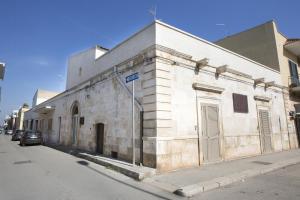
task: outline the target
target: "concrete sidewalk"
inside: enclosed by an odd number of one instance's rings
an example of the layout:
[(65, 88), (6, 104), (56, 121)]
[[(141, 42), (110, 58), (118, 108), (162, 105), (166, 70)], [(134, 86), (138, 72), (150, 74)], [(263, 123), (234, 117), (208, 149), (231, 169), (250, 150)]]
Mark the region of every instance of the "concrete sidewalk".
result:
[(130, 177), (140, 181), (146, 178), (154, 176), (156, 172), (156, 170), (152, 168), (141, 166), (136, 165), (134, 166), (130, 163), (107, 157), (96, 154), (92, 152), (89, 152), (61, 145), (48, 144), (46, 145), (50, 147), (64, 152), (83, 159), (87, 160), (106, 167)]
[(76, 156), (90, 161), (107, 167), (125, 175), (140, 181), (148, 177), (151, 177), (155, 175), (156, 171), (155, 169), (147, 167), (141, 166), (134, 165), (136, 166), (134, 166), (130, 163), (123, 161), (118, 160), (111, 158), (106, 157), (99, 155), (94, 155), (87, 153), (86, 153), (80, 152), (82, 153), (77, 153)]
[(243, 181), (247, 178), (262, 174), (281, 168), (298, 163), (300, 163), (300, 149), (275, 153), (231, 161), (222, 162), (215, 164), (201, 166), (196, 168), (184, 169), (164, 174), (158, 175), (154, 177), (143, 180), (149, 184), (179, 195), (182, 196), (190, 197), (198, 193), (221, 187), (238, 181)]

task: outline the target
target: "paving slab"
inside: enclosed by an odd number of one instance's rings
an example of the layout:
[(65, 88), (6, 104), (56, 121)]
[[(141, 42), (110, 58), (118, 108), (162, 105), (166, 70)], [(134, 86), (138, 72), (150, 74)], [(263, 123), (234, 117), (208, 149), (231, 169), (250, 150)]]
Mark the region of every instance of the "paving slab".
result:
[(125, 175), (140, 181), (146, 178), (154, 176), (156, 171), (155, 169), (142, 166), (133, 165), (127, 162), (105, 157), (98, 155), (94, 155), (87, 153), (77, 153), (76, 156), (90, 161), (107, 167), (114, 170), (119, 172)]
[(140, 181), (142, 180), (146, 183), (169, 192), (174, 193), (180, 196), (189, 197), (199, 193), (204, 192), (231, 184), (239, 181), (243, 181), (247, 178), (270, 172), (274, 170), (299, 163), (300, 163), (300, 151), (299, 149), (268, 154), (236, 160), (220, 162), (215, 164), (205, 165), (199, 167), (184, 169), (158, 175), (156, 175), (156, 169), (140, 166), (134, 166), (129, 163), (122, 161), (97, 155), (90, 152), (86, 152), (62, 146), (52, 146), (50, 147), (69, 153), (73, 155), (96, 163), (102, 165), (126, 175)]
[(156, 170), (152, 168), (142, 166), (134, 165), (134, 166), (130, 163), (107, 157), (96, 154), (92, 152), (89, 152), (60, 145), (54, 145), (48, 144), (49, 147), (68, 153), (80, 158), (99, 164), (113, 170), (121, 173), (127, 176), (135, 179), (140, 181), (146, 178), (152, 177), (156, 174)]
[(262, 174), (294, 164), (300, 163), (300, 151), (299, 149), (293, 150), (274, 153), (257, 156), (253, 157), (230, 161), (223, 162), (215, 164), (201, 166), (196, 168), (184, 169), (155, 176), (145, 180), (143, 180), (149, 184), (174, 193), (181, 196), (190, 197), (196, 194), (231, 184), (240, 181), (245, 181), (245, 179)]

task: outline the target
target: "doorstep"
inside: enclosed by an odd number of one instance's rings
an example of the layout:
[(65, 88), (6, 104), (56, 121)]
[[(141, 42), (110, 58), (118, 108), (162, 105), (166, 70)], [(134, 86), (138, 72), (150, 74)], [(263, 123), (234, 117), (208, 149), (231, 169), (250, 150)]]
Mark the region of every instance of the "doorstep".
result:
[(141, 180), (154, 176), (156, 174), (156, 170), (152, 168), (141, 166), (133, 165), (127, 162), (122, 161), (102, 156), (90, 154), (88, 153), (79, 152), (75, 154), (76, 156), (90, 161), (104, 166), (108, 168), (112, 169), (125, 175), (140, 181)]
[(71, 146), (67, 146), (47, 143), (46, 145), (50, 147), (58, 150), (72, 155), (101, 165), (130, 177), (140, 181), (146, 178), (150, 178), (156, 174), (156, 170), (152, 168), (141, 166), (136, 165), (134, 166), (130, 163), (111, 158), (103, 156), (75, 148)]

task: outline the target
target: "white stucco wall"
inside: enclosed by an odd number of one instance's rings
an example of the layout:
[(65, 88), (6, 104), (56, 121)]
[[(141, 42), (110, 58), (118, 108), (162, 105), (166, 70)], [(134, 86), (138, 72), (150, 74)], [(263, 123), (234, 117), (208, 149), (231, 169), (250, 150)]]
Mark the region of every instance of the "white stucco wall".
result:
[[(273, 81), (277, 84), (281, 85), (281, 77), (279, 73), (274, 70), (231, 52), (201, 39), (159, 22), (156, 25), (156, 44), (167, 47), (177, 52), (192, 56), (191, 60), (185, 60), (174, 55), (177, 53), (164, 53), (159, 50), (158, 55), (164, 59), (171, 60), (170, 64), (159, 62), (156, 63), (156, 68), (162, 69), (170, 73), (167, 79), (171, 79), (168, 84), (164, 79), (163, 87), (171, 91), (170, 96), (171, 109), (164, 111), (164, 121), (171, 119), (169, 128), (157, 135), (156, 139), (157, 149), (157, 157), (158, 168), (164, 170), (171, 170), (180, 167), (196, 166), (204, 160), (198, 160), (198, 135), (197, 128), (202, 135), (201, 118), (201, 111), (199, 111), (202, 103), (215, 104), (219, 106), (220, 144), (220, 149), (221, 159), (226, 160), (241, 157), (261, 154), (260, 141), (260, 135), (258, 113), (258, 108), (268, 109), (270, 113), (270, 120), (272, 135), (272, 151), (280, 151), (288, 148), (288, 137), (282, 91), (280, 88), (264, 88), (264, 84), (254, 87), (254, 79), (257, 78), (265, 78), (265, 82)], [(233, 104), (232, 93), (247, 95), (249, 113), (235, 113), (233, 110)], [(228, 65), (231, 69), (251, 75), (253, 79), (229, 73), (222, 74), (217, 79), (215, 74), (216, 68), (223, 65)], [(192, 89), (192, 83), (198, 83), (210, 85), (210, 86), (223, 88), (225, 90), (220, 94)], [(202, 68), (197, 76), (194, 71), (195, 64), (192, 60), (200, 60), (204, 58), (208, 58), (210, 67), (206, 67)], [(263, 103), (253, 99), (256, 95), (269, 98), (271, 100), (267, 103)], [(160, 113), (165, 109), (159, 108), (156, 113)], [(203, 159), (203, 155), (200, 155), (200, 159)]]
[(88, 79), (92, 77), (97, 74), (93, 74), (95, 66), (95, 60), (107, 52), (107, 50), (97, 46), (91, 48), (81, 52), (73, 55), (69, 57), (68, 63), (67, 76), (66, 89), (69, 89)]
[(35, 94), (33, 98), (32, 105), (32, 107), (36, 107), (34, 106), (38, 105), (43, 102), (57, 95), (58, 94), (60, 93), (56, 92), (50, 91), (38, 89)]
[(174, 49), (182, 53), (186, 54), (191, 55), (193, 60), (200, 60), (204, 58), (209, 58), (210, 60), (209, 64), (216, 67), (224, 65), (229, 65), (230, 68), (237, 70), (250, 75), (254, 78), (260, 78), (264, 77), (266, 82), (270, 81), (274, 81), (278, 84), (282, 84), (280, 75), (273, 76), (275, 74), (270, 72), (276, 72), (276, 71), (249, 59), (216, 45), (205, 40), (180, 30), (170, 26), (159, 21), (156, 25), (156, 43), (169, 48)]
[[(136, 55), (146, 48), (149, 47), (155, 43), (155, 24), (153, 23), (138, 32), (112, 49), (106, 52), (98, 58), (94, 60), (95, 53), (92, 49), (81, 53), (70, 58), (68, 67), (67, 89), (77, 85), (102, 72), (118, 64), (119, 64)], [(80, 66), (82, 69), (82, 74), (83, 75), (79, 76), (79, 70)]]

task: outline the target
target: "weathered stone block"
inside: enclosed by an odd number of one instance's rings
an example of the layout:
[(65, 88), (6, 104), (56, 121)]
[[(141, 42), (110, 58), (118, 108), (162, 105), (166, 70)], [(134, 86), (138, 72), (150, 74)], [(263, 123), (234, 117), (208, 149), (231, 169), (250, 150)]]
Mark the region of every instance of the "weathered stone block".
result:
[(156, 83), (154, 84), (158, 86), (171, 87), (171, 81), (167, 79), (161, 78), (156, 78)]
[(143, 89), (144, 89), (155, 86), (156, 84), (156, 80), (154, 79), (148, 79), (150, 80), (146, 80), (142, 81), (142, 83)]
[(156, 129), (154, 128), (144, 128), (143, 130), (144, 136), (150, 137), (154, 137), (157, 136), (156, 133)]
[(156, 73), (156, 77), (165, 79), (170, 80), (171, 80), (171, 76), (172, 77), (170, 73), (170, 72), (163, 70), (159, 70), (161, 69), (155, 71)]
[(155, 128), (157, 123), (155, 122), (157, 122), (156, 119), (147, 119), (149, 120), (144, 120), (143, 123), (143, 127), (146, 128)]
[(156, 126), (159, 128), (171, 128), (172, 126), (172, 120), (168, 119), (160, 119), (156, 120)]
[(152, 71), (153, 71), (157, 68), (156, 67), (155, 63), (154, 63), (147, 65), (143, 67), (143, 72), (146, 73)]
[(149, 167), (156, 168), (157, 165), (156, 160), (156, 155), (154, 154), (149, 154), (144, 152), (143, 155), (143, 165)]
[(157, 141), (157, 155), (170, 154), (172, 153), (172, 140), (165, 140), (161, 141)]
[(150, 87), (143, 89), (143, 98), (144, 96), (155, 95), (156, 93), (156, 87), (154, 86), (152, 87)]
[(143, 107), (145, 112), (154, 111), (156, 111), (157, 110), (156, 105), (156, 103), (150, 103), (148, 104), (144, 104)]
[(157, 102), (161, 102), (170, 103), (171, 102), (171, 98), (173, 98), (169, 95), (157, 93), (156, 96), (156, 100)]
[(144, 119), (146, 120), (153, 119), (157, 119), (157, 115), (156, 111), (148, 111), (144, 112)]
[(143, 143), (143, 151), (144, 153), (153, 154), (155, 155), (156, 153), (156, 141), (157, 140), (153, 139), (146, 140), (144, 138)]
[(143, 99), (143, 104), (150, 103), (155, 103), (156, 101), (156, 95), (154, 94), (152, 95), (144, 96)]

